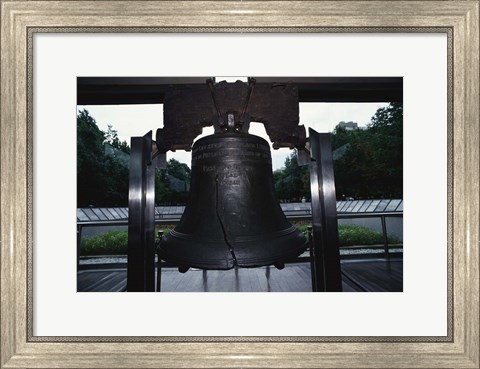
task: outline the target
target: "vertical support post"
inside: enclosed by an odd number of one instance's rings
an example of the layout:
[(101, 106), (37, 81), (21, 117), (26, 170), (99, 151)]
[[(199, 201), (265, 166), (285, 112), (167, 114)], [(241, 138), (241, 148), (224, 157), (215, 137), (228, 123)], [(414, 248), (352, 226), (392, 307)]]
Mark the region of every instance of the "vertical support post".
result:
[(388, 259), (390, 258), (388, 246), (388, 239), (386, 225), (386, 220), (384, 215), (382, 215), (381, 218), (382, 230), (384, 242), (384, 249), (386, 258)]
[(161, 254), (159, 249), (158, 246), (162, 241), (163, 237), (163, 231), (161, 230), (158, 231), (158, 235), (157, 254), (157, 268), (156, 287), (156, 292), (160, 292), (161, 290)]
[(81, 250), (82, 229), (82, 225), (81, 224), (77, 224), (77, 272), (79, 269), (79, 265)]
[(312, 230), (314, 265), (314, 274), (316, 291), (337, 292), (342, 291), (342, 286), (340, 262), (337, 218), (335, 189), (332, 152), (331, 148), (330, 137), (328, 133), (321, 134), (310, 128), (309, 130), (311, 159), (310, 166), (311, 203), (312, 209)]
[(151, 131), (142, 137), (132, 137), (131, 142), (129, 196), (128, 252), (127, 271), (127, 292), (152, 292), (155, 290), (154, 229), (154, 209), (155, 203), (154, 194), (155, 166), (152, 161), (152, 133)]
[(144, 213), (145, 215), (144, 221), (145, 237), (144, 259), (145, 265), (145, 291), (154, 292), (155, 290), (155, 172), (156, 170), (155, 161), (152, 157), (152, 146), (151, 133), (148, 142), (146, 149), (149, 151), (145, 153), (148, 162), (146, 168), (145, 199), (146, 197)]
[(310, 258), (311, 275), (311, 279), (312, 291), (315, 292), (317, 291), (316, 281), (315, 266), (315, 258), (313, 242), (312, 235), (312, 226), (308, 226), (307, 228)]
[(157, 252), (157, 267), (156, 286), (156, 292), (160, 292), (161, 290), (161, 261), (160, 254), (161, 253)]

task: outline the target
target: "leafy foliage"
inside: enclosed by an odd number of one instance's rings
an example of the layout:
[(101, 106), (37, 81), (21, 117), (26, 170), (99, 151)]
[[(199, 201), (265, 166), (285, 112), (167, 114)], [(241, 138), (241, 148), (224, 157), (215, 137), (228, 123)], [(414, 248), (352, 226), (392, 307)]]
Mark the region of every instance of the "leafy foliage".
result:
[[(338, 226), (339, 234), (339, 240), (340, 246), (368, 245), (380, 245), (384, 242), (382, 233), (373, 230), (369, 228), (352, 224), (344, 224)], [(388, 236), (389, 244), (399, 243), (398, 239), (392, 236)]]
[(386, 107), (378, 109), (367, 128), (362, 130), (347, 131), (338, 127), (332, 134), (332, 147), (335, 150), (347, 144), (344, 154), (334, 162), (335, 179), (337, 198), (351, 197), (358, 198), (397, 198), (403, 196), (403, 108), (401, 104), (393, 103)]
[[(383, 245), (383, 234), (366, 227), (353, 224), (338, 224), (339, 242), (340, 246), (358, 246), (379, 245)], [(299, 230), (307, 236), (307, 229), (311, 224), (305, 223), (296, 225)], [(400, 242), (396, 237), (392, 236), (388, 236), (388, 240), (389, 244), (395, 244)]]
[[(130, 148), (126, 141), (119, 141), (118, 132), (110, 124), (106, 132), (100, 130), (95, 119), (84, 109), (77, 114), (77, 207), (98, 206), (128, 206), (129, 177), (128, 158)], [(155, 184), (156, 204), (185, 204), (187, 200), (191, 174), (190, 169), (187, 165), (172, 158), (168, 161), (166, 170), (157, 171)], [(107, 154), (106, 144), (110, 145), (109, 152), (115, 149), (117, 154)], [(124, 154), (118, 156), (119, 151)]]
[[(128, 184), (129, 170), (123, 163), (116, 158), (105, 154), (104, 142), (107, 140), (105, 132), (101, 131), (98, 127), (94, 118), (90, 116), (89, 112), (84, 109), (78, 113), (77, 118), (77, 207), (96, 206), (127, 206), (128, 200)], [(118, 143), (119, 147), (126, 146), (124, 144)]]
[[(81, 242), (80, 250), (81, 256), (104, 255), (126, 255), (128, 248), (128, 231), (114, 230), (98, 235), (84, 238)], [(168, 227), (163, 229), (164, 237), (169, 233)]]
[(167, 164), (167, 168), (166, 170), (168, 174), (174, 176), (174, 177), (183, 181), (189, 182), (190, 180), (191, 175), (191, 171), (187, 164), (183, 163), (180, 162), (175, 159), (172, 158), (168, 160)]
[(188, 198), (191, 175), (191, 169), (184, 163), (182, 163), (172, 158), (167, 163), (167, 167), (165, 170), (157, 171), (155, 185), (155, 196), (157, 204), (171, 205), (182, 204), (186, 204)]
[(108, 125), (107, 132), (104, 133), (105, 137), (105, 139), (104, 143), (108, 143), (109, 144), (114, 148), (119, 150), (127, 154), (130, 154), (130, 148), (127, 142), (125, 141), (120, 141), (118, 137), (118, 131), (113, 129), (113, 125)]
[[(334, 170), (337, 199), (343, 199), (347, 197), (360, 198), (401, 198), (403, 194), (403, 108), (401, 104), (391, 103), (387, 107), (378, 109), (365, 129), (349, 130), (339, 127), (335, 129), (331, 136), (334, 153)], [(292, 153), (285, 161), (285, 167), (274, 172), (275, 188), (278, 199), (285, 201), (299, 201), (303, 196), (310, 198), (309, 172), (306, 166), (302, 167), (297, 166), (296, 154)]]
[(281, 201), (300, 201), (304, 197), (309, 197), (310, 192), (308, 166), (298, 166), (297, 161), (297, 156), (294, 151), (285, 161), (285, 167), (279, 170), (277, 170), (272, 174), (274, 175), (275, 189), (277, 196)]
[(100, 235), (89, 237), (84, 238), (81, 243), (80, 251), (81, 255), (126, 255), (128, 246), (128, 231), (110, 231)]

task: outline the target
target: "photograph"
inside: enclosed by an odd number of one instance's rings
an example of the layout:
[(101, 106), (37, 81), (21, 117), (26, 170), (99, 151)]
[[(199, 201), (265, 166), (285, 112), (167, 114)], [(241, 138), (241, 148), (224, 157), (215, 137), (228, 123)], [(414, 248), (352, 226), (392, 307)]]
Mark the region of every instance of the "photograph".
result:
[[(401, 292), (403, 287), (403, 84), (402, 77), (281, 77), (77, 77), (77, 225), (78, 239), (77, 292), (92, 292)], [(322, 160), (317, 160), (312, 139), (308, 133), (311, 128), (326, 136), (321, 144)], [(158, 121), (154, 136), (148, 129)], [(319, 222), (324, 226), (314, 230), (313, 221)]]
[(0, 368), (134, 368), (433, 368), (476, 369), (480, 368), (480, 249), (480, 175), (479, 0), (451, 1), (305, 1), (61, 1), (0, 0), (1, 55), (0, 66), (0, 332)]

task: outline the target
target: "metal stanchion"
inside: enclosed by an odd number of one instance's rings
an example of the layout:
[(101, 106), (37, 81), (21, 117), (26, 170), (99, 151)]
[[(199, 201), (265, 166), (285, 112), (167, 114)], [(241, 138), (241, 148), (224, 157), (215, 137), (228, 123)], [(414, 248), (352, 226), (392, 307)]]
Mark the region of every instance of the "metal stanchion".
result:
[(128, 250), (127, 273), (127, 292), (152, 292), (155, 290), (154, 265), (155, 251), (154, 244), (154, 197), (155, 193), (154, 184), (156, 164), (152, 157), (152, 133), (151, 131), (142, 137), (132, 137), (131, 142), (129, 196)]
[(82, 229), (82, 225), (78, 224), (77, 225), (77, 272), (79, 268), (80, 255), (81, 253), (81, 247)]
[(313, 243), (312, 236), (312, 226), (307, 226), (307, 230), (308, 236), (307, 234), (309, 246), (310, 260), (311, 274), (311, 278), (312, 290), (313, 292), (317, 291), (315, 272), (315, 259)]
[(312, 218), (312, 245), (314, 249), (314, 262), (315, 264), (313, 272), (315, 279), (315, 291), (336, 292), (342, 292), (342, 287), (339, 248), (337, 215), (332, 153), (330, 139), (330, 135), (326, 133), (319, 133), (310, 128), (309, 133), (311, 162), (310, 163), (310, 175)]
[(156, 285), (156, 292), (160, 292), (161, 290), (161, 263), (160, 250), (159, 245), (162, 240), (163, 236), (163, 231), (159, 229), (158, 233), (158, 237), (156, 245), (157, 257), (157, 266)]
[(386, 258), (388, 259), (390, 258), (388, 242), (388, 239), (386, 227), (386, 220), (385, 216), (382, 215), (381, 218), (381, 222), (383, 235), (384, 241), (384, 249)]

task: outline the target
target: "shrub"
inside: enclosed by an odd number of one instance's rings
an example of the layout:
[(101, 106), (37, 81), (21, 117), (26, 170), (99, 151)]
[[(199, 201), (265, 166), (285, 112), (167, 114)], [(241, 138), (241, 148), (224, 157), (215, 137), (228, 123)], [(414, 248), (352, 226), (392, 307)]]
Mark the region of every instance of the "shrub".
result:
[(84, 238), (81, 243), (81, 250), (80, 248), (81, 255), (123, 255), (127, 254), (128, 240), (128, 231), (116, 231), (110, 231), (106, 233), (100, 235)]
[[(360, 226), (352, 224), (345, 224), (343, 225), (339, 225), (338, 229), (339, 233), (339, 240), (340, 246), (368, 245), (383, 245), (383, 233), (375, 231), (367, 227)], [(307, 233), (307, 228), (310, 224), (300, 224), (296, 226), (299, 230), (305, 234)], [(400, 242), (397, 238), (392, 236), (388, 236), (388, 240), (389, 244), (399, 243)]]
[(310, 224), (304, 223), (302, 224), (296, 224), (296, 226), (300, 231), (306, 235), (307, 235), (307, 234), (308, 229), (306, 228), (310, 226)]
[[(82, 239), (81, 244), (80, 252), (82, 256), (89, 255), (126, 255), (128, 248), (128, 231), (124, 231), (114, 230), (98, 235)], [(164, 236), (168, 234), (169, 228), (163, 230), (164, 232)]]
[[(383, 234), (379, 232), (372, 230), (369, 228), (356, 225), (352, 224), (346, 225), (339, 225), (339, 240), (341, 246), (366, 245), (376, 245), (384, 243)], [(392, 240), (390, 236), (389, 242), (392, 243)]]

